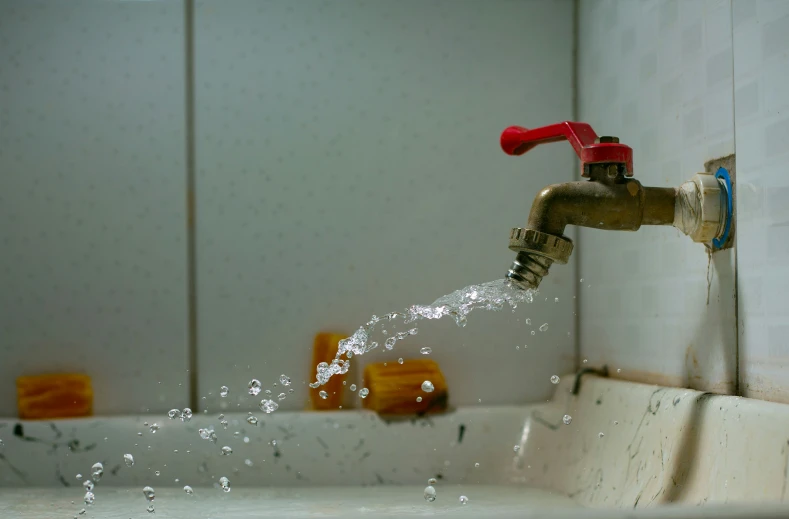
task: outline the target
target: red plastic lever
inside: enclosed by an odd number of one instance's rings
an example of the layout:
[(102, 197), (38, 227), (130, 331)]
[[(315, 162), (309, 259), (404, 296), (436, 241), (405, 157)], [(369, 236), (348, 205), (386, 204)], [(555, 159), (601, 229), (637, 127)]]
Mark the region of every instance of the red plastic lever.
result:
[(615, 142), (601, 142), (594, 130), (586, 123), (567, 121), (533, 129), (528, 129), (517, 126), (508, 127), (501, 134), (501, 148), (509, 155), (522, 155), (539, 144), (555, 142), (566, 140), (572, 145), (582, 164), (582, 175), (586, 176), (584, 172), (584, 165), (596, 163), (624, 163), (627, 176), (633, 176), (633, 165), (632, 150), (629, 146)]

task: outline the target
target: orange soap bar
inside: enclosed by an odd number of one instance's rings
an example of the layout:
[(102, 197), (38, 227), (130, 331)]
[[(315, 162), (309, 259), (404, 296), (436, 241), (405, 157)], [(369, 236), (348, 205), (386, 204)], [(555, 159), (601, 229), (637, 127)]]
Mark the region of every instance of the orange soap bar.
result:
[(48, 375), (24, 376), (17, 378), (17, 405), (20, 419), (43, 419), (83, 417), (92, 415), (93, 393), (90, 377), (80, 374), (46, 374)]
[[(392, 362), (369, 364), (364, 371), (364, 385), (369, 391), (368, 396), (362, 400), (363, 407), (385, 415), (406, 415), (434, 413), (445, 411), (448, 406), (448, 388), (444, 377), (437, 363), (426, 359), (406, 359), (403, 364)], [(432, 391), (424, 391), (432, 385)]]
[[(327, 383), (315, 389), (310, 388), (310, 398), (313, 410), (337, 410), (342, 405), (343, 387), (342, 383), (347, 376), (338, 374), (331, 377)], [(312, 363), (311, 370), (316, 370), (316, 366), (322, 362), (331, 363), (335, 358), (339, 347), (338, 342), (348, 335), (333, 333), (322, 332), (317, 334), (314, 339)], [(325, 391), (327, 395), (326, 400), (320, 397), (320, 391)]]

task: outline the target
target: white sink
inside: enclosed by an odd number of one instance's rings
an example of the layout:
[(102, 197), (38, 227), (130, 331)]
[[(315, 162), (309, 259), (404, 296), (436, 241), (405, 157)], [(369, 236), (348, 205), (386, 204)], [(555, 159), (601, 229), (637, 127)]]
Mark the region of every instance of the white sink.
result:
[[(47, 422), (0, 420), (0, 517), (73, 517), (82, 507), (83, 489), (75, 474), (90, 478), (90, 467), (99, 460), (106, 468), (86, 517), (147, 517), (142, 487), (148, 484), (156, 489), (156, 517), (221, 518), (250, 517), (394, 517), (432, 515), (467, 517), (655, 517), (789, 517), (789, 507), (784, 505), (789, 463), (789, 406), (584, 376), (579, 396), (570, 395), (573, 376), (565, 376), (549, 403), (514, 407), (460, 409), (442, 416), (387, 422), (372, 413), (360, 411), (257, 414), (264, 425), (252, 426), (245, 421), (246, 414), (228, 414), (229, 428), (224, 431), (216, 416), (197, 415), (188, 423), (157, 416), (101, 418)], [(428, 504), (422, 494), (430, 477), (436, 477), (437, 500)], [(216, 445), (199, 437), (196, 429), (212, 425), (220, 439)], [(215, 483), (223, 476), (230, 478), (231, 493), (222, 492)], [(127, 468), (122, 459), (127, 452), (134, 455), (135, 465)], [(221, 446), (232, 446), (232, 455), (220, 456)], [(184, 494), (183, 484), (194, 487), (194, 497)], [(160, 424), (155, 435), (143, 423)], [(568, 426), (561, 421), (565, 413), (573, 418)], [(466, 506), (458, 502), (461, 494), (469, 497)]]

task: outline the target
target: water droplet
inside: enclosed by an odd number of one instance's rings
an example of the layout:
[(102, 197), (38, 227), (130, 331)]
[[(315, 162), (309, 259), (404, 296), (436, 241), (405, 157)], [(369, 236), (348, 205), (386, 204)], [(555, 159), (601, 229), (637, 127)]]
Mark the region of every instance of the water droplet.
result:
[(429, 478), (427, 482), (430, 486), (434, 485), (437, 483), (437, 479), (435, 478)]
[(599, 433), (599, 438), (603, 438), (604, 437), (604, 433), (602, 432)]
[(395, 345), (396, 339), (392, 337), (389, 338), (385, 340), (385, 347), (388, 351), (389, 350), (393, 349), (394, 345)]
[(588, 359), (583, 359), (582, 362), (583, 364), (587, 364), (588, 363)]
[(580, 278), (580, 282), (583, 283), (584, 282), (584, 278)]
[(294, 393), (294, 388), (293, 390), (292, 388), (288, 390), (289, 395), (290, 394)]
[(285, 386), (289, 386), (291, 383), (291, 379), (287, 376), (285, 374), (281, 374), (279, 378), (280, 383)]
[(151, 514), (155, 513), (155, 508), (153, 504), (150, 505), (146, 508), (148, 509), (146, 509), (149, 514)]
[(221, 448), (221, 453), (224, 457), (225, 456), (232, 454), (233, 451), (231, 447), (227, 446), (225, 446)]
[(168, 416), (170, 420), (180, 417), (181, 411), (178, 409), (172, 409), (168, 412)]
[(86, 513), (86, 509), (84, 508), (83, 508), (78, 512), (80, 516), (81, 515), (84, 515)]
[(431, 352), (432, 354), (432, 348), (428, 347), (423, 347), (420, 349), (420, 353), (424, 355), (429, 355)]
[(157, 470), (154, 472), (155, 476), (160, 476), (161, 472), (158, 470)]
[(132, 455), (130, 454), (124, 454), (123, 458), (125, 463), (127, 467), (132, 467), (134, 464), (134, 459)]
[(191, 486), (187, 485), (183, 487), (184, 492), (188, 495), (192, 496), (194, 493), (194, 491)]
[(429, 502), (431, 502), (435, 501), (436, 497), (436, 491), (434, 487), (432, 486), (427, 486), (424, 490), (424, 499)]
[(621, 368), (618, 368), (617, 371), (617, 373), (621, 373)]
[(322, 399), (326, 399), (328, 398), (328, 394), (326, 391), (322, 390), (319, 393), (320, 398)]
[(466, 505), (468, 502), (468, 497), (464, 495), (461, 495), (459, 498), (459, 503), (460, 501), (461, 505)]
[(349, 386), (350, 391), (356, 391), (357, 387), (356, 384), (351, 384), (350, 388)]
[(230, 492), (231, 488), (230, 487), (230, 483), (228, 479), (228, 478), (223, 476), (219, 479), (219, 483), (221, 488), (224, 492)]
[(416, 402), (422, 402), (422, 398), (423, 397), (420, 396), (416, 397)]
[(359, 394), (358, 392), (360, 398), (365, 398), (367, 397), (369, 393), (369, 389), (365, 388), (363, 388), (359, 390)]
[(93, 481), (97, 483), (103, 475), (104, 471), (103, 464), (99, 462), (94, 464), (91, 468), (91, 472), (93, 479)]
[(425, 380), (421, 385), (422, 392), (423, 391), (429, 393), (434, 391), (434, 386), (432, 382), (428, 380)]
[(265, 394), (270, 396), (271, 394), (272, 396), (272, 391), (267, 389), (264, 392)]
[(479, 464), (478, 462), (474, 464), (475, 468), (478, 468), (480, 466), (480, 462)]
[(142, 490), (143, 494), (148, 502), (153, 502), (155, 498), (155, 492), (153, 488), (149, 486), (145, 486)]
[(156, 423), (154, 423), (150, 425), (150, 432), (155, 434), (159, 429), (160, 428), (158, 424)]
[(207, 429), (201, 428), (197, 430), (199, 434), (202, 439), (207, 440), (210, 438), (210, 431)]
[(229, 388), (226, 386), (222, 386), (220, 387), (220, 391), (219, 393), (222, 398), (227, 397), (229, 393)]
[(252, 460), (248, 459), (245, 459), (244, 462), (245, 465), (250, 467), (254, 465), (253, 464)]
[(260, 402), (259, 407), (262, 411), (268, 414), (272, 413), (278, 409), (278, 404), (274, 401), (269, 399), (265, 399)]
[(93, 481), (89, 480), (84, 481), (82, 485), (87, 491), (91, 491), (94, 489), (94, 485)]
[(559, 302), (559, 298), (557, 297), (556, 297), (554, 302), (557, 303)]
[(252, 425), (257, 425), (258, 423), (258, 419), (257, 417), (253, 415), (249, 415), (246, 419), (247, 422)]
[(90, 491), (89, 491), (85, 493), (84, 498), (84, 502), (88, 505), (93, 505), (95, 501), (95, 495)]
[(533, 330), (529, 333), (531, 333), (531, 335), (535, 335), (537, 333)]
[(412, 328), (408, 330), (408, 334), (411, 335), (417, 335), (418, 331), (418, 329), (416, 328)]
[(571, 424), (572, 420), (572, 417), (569, 415), (565, 414), (562, 419), (563, 423), (566, 425), (567, 425)]
[(404, 359), (401, 357), (402, 358), (398, 358), (398, 363), (402, 365), (404, 363)]
[(560, 381), (560, 377), (557, 375), (552, 375), (550, 378), (552, 384), (558, 384)]
[(520, 446), (519, 445), (515, 445), (513, 448), (514, 453), (515, 452), (518, 452), (520, 450)]
[(193, 413), (191, 409), (187, 407), (186, 409), (185, 407), (181, 413), (181, 420), (184, 422), (188, 422), (192, 419)]
[(549, 327), (548, 323), (543, 323), (539, 328), (540, 331), (543, 332), (547, 331), (548, 327)]
[(262, 385), (260, 381), (257, 379), (252, 379), (248, 384), (248, 393), (251, 395), (255, 396), (259, 394), (261, 390)]
[(618, 425), (619, 422), (618, 421), (614, 421), (614, 425)]
[(83, 476), (79, 473), (74, 477), (78, 480), (81, 480)]
[(284, 401), (282, 400), (286, 399), (286, 394), (284, 393), (280, 393), (278, 396), (278, 400), (280, 401)]

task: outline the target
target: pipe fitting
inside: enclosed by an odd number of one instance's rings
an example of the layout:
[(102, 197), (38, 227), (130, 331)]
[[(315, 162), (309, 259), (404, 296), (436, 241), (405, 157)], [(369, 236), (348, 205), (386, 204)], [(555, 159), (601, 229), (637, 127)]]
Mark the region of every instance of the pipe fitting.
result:
[(532, 229), (516, 228), (511, 229), (509, 248), (519, 253), (508, 270), (506, 277), (522, 289), (537, 288), (553, 263), (567, 264), (573, 250), (573, 244), (571, 240), (563, 236), (557, 236)]
[(510, 250), (518, 252), (526, 252), (550, 259), (552, 263), (566, 264), (570, 257), (574, 247), (571, 240), (563, 236), (557, 236), (539, 231), (534, 229), (526, 229), (516, 227), (511, 230), (509, 245)]
[(698, 173), (691, 180), (684, 183), (678, 188), (674, 210), (674, 226), (689, 237), (695, 242), (709, 244), (723, 235), (725, 230), (727, 218), (728, 192), (724, 183), (712, 174)]

